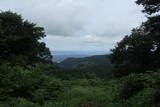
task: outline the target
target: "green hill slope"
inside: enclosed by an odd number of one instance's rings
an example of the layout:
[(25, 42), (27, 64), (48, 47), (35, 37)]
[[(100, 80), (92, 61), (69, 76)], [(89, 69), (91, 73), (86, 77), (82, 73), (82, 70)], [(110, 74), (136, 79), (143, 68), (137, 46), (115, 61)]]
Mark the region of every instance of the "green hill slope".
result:
[[(109, 56), (110, 55), (97, 55), (95, 56), (88, 57), (82, 58), (69, 58), (60, 63), (56, 64), (60, 67), (65, 69), (69, 69), (68, 70), (73, 77), (82, 76), (84, 76), (88, 78), (91, 76), (93, 79), (93, 76), (101, 78), (104, 78), (109, 77), (112, 70), (113, 66), (111, 63)], [(71, 72), (72, 70), (72, 74)]]
[(85, 65), (100, 64), (110, 64), (109, 56), (105, 55), (96, 55), (98, 56), (94, 56), (82, 58), (69, 58), (59, 63), (58, 65), (63, 68), (76, 68), (81, 66), (79, 65)]

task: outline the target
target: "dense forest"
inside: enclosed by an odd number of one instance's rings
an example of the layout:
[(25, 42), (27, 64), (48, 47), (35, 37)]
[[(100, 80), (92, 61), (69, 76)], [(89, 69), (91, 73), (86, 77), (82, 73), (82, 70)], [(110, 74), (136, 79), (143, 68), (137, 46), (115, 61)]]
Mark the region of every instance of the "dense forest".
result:
[(52, 62), (52, 56), (50, 50), (46, 47), (45, 43), (40, 41), (42, 39), (46, 36), (43, 27), (40, 27), (35, 24), (23, 19), (21, 15), (8, 11), (0, 12), (0, 107), (159, 107), (160, 105), (160, 33), (160, 0), (137, 0), (136, 3), (144, 7), (143, 13), (147, 16), (147, 21), (142, 23), (139, 27), (133, 29), (131, 34), (126, 36), (119, 42), (117, 44), (110, 55), (98, 56), (74, 59), (75, 58), (68, 59), (58, 64)]

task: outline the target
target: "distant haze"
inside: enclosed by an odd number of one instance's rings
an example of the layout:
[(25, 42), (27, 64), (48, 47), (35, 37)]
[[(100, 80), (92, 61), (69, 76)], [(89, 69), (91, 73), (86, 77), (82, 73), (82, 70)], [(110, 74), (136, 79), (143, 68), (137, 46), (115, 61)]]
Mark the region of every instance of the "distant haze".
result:
[(81, 58), (89, 56), (99, 55), (103, 55), (111, 53), (108, 51), (109, 52), (105, 51), (53, 51), (51, 52), (53, 56), (53, 61), (56, 62), (60, 62), (66, 59), (67, 58)]

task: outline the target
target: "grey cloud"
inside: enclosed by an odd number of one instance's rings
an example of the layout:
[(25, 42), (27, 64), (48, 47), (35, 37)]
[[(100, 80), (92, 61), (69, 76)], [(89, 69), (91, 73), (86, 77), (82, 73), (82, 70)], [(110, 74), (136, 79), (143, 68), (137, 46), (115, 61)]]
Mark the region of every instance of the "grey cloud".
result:
[[(101, 49), (107, 47), (107, 49), (112, 46), (125, 35), (130, 33), (131, 29), (141, 24), (141, 22), (145, 19), (141, 11), (142, 8), (136, 5), (133, 0), (0, 0), (0, 10), (10, 10), (14, 12), (17, 12), (30, 21), (36, 23), (40, 26), (44, 27), (46, 32), (48, 36), (45, 40), (49, 47), (56, 47), (61, 49), (66, 48), (66, 44), (68, 44), (68, 49), (70, 49), (69, 44), (76, 47), (81, 49), (84, 44), (88, 50), (88, 48)], [(89, 38), (86, 38), (85, 35), (93, 35)], [(101, 48), (99, 47), (101, 44)]]
[[(28, 0), (24, 1), (20, 0), (1, 0), (0, 5), (3, 9), (7, 10), (8, 9), (21, 13), (26, 18), (39, 24), (40, 25), (45, 27), (47, 34), (54, 35), (71, 36), (75, 35), (80, 32), (82, 32), (86, 34), (92, 34), (100, 36), (117, 36), (123, 34), (120, 32), (128, 33), (135, 25), (140, 24), (136, 21), (140, 18), (136, 16), (142, 16), (140, 12), (140, 8), (137, 9), (136, 5), (132, 1), (124, 0), (92, 0)], [(135, 16), (130, 17), (128, 16), (132, 14), (129, 13), (135, 12), (133, 11), (137, 10), (139, 11)], [(127, 17), (128, 17), (130, 18), (128, 20)]]

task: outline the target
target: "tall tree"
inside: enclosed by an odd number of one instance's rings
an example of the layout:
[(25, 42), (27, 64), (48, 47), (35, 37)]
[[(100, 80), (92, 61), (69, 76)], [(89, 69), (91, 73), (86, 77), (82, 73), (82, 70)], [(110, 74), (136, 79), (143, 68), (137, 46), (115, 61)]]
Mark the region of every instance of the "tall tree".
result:
[(153, 52), (151, 51), (153, 48), (152, 43), (153, 42), (149, 40), (151, 39), (147, 37), (144, 32), (143, 29), (138, 28), (133, 30), (131, 35), (127, 36), (124, 37), (123, 40), (120, 41), (115, 48), (116, 49), (112, 49), (112, 61), (115, 65), (115, 68), (113, 72), (115, 76), (122, 76), (130, 74), (128, 73), (134, 73), (132, 72), (138, 73), (145, 72), (147, 70), (153, 69), (153, 66), (151, 69), (152, 63), (152, 56)]
[(154, 13), (156, 13), (160, 11), (160, 0), (137, 0), (136, 3), (140, 5), (143, 5), (144, 7), (144, 8), (143, 12), (149, 14), (150, 15)]
[(6, 12), (1, 12), (0, 15), (0, 60), (1, 60), (0, 62), (6, 61), (15, 64), (13, 63), (17, 63), (32, 64), (41, 61), (50, 62), (52, 57), (48, 48), (46, 48), (45, 43), (38, 41), (40, 40), (46, 36), (43, 28), (41, 27), (35, 26), (37, 25), (26, 20), (23, 20), (21, 16), (15, 13), (13, 13), (9, 11)]
[(127, 75), (134, 72), (137, 73), (144, 72), (148, 70), (151, 70), (156, 71), (156, 69), (160, 68), (160, 23), (160, 16), (158, 12), (160, 11), (160, 1), (158, 0), (137, 0), (136, 4), (143, 5), (144, 7), (143, 13), (144, 12), (148, 14), (147, 18), (149, 19), (138, 28), (133, 30), (131, 34), (132, 35), (126, 36), (122, 41), (121, 40), (113, 50), (112, 48), (112, 61), (115, 65), (115, 69), (113, 71), (114, 75), (117, 76), (122, 76)]

